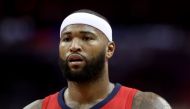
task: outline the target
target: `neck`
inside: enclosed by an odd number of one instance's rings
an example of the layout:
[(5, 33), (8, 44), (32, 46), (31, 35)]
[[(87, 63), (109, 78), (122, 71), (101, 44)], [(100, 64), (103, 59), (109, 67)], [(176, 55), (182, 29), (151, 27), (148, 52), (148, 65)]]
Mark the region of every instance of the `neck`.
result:
[(108, 70), (102, 70), (104, 71), (102, 76), (97, 80), (92, 82), (84, 83), (77, 83), (72, 81), (68, 81), (68, 89), (66, 91), (64, 97), (65, 95), (65, 101), (71, 101), (76, 102), (80, 104), (89, 104), (103, 99), (111, 92), (114, 87), (115, 86), (111, 83), (110, 82), (108, 76)]

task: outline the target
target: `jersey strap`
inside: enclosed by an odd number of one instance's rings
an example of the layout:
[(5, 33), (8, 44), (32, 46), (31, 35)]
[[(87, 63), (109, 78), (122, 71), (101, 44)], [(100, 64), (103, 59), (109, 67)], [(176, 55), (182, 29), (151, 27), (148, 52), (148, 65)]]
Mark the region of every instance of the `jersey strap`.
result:
[(58, 91), (57, 93), (50, 95), (44, 98), (43, 102), (42, 103), (42, 109), (61, 109), (60, 105), (58, 103), (58, 99), (57, 101), (58, 95)]

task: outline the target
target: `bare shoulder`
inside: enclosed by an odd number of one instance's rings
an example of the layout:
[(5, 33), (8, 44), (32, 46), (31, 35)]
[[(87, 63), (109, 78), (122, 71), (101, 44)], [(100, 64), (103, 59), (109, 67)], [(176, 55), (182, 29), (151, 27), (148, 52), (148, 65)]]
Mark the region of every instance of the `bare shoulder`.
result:
[(24, 107), (23, 109), (41, 109), (42, 100), (40, 99), (41, 100), (37, 100)]
[(160, 96), (152, 92), (144, 92), (138, 91), (134, 97), (133, 103), (132, 105), (132, 109), (172, 109), (168, 102), (163, 98)]

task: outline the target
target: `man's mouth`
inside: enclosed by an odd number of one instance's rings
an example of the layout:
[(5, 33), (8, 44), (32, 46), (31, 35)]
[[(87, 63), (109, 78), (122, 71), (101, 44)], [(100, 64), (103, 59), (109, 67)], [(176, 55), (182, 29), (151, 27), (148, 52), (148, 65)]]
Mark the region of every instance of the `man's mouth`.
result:
[(71, 54), (70, 56), (69, 54), (68, 61), (71, 62), (83, 61), (83, 57), (81, 55), (77, 54)]
[(76, 66), (81, 64), (84, 63), (84, 58), (79, 54), (72, 54), (70, 55), (69, 55), (67, 59), (69, 64), (73, 66), (73, 65)]
[(69, 62), (77, 62), (84, 61), (80, 58), (72, 58), (72, 56), (69, 60)]

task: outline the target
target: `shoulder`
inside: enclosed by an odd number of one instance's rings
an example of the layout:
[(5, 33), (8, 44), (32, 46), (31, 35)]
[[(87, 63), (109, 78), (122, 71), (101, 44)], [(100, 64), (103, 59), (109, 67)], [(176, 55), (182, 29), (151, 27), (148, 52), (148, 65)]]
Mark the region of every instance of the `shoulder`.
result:
[[(58, 101), (57, 100), (57, 99), (59, 92), (58, 92), (51, 94), (42, 99), (39, 99), (29, 104), (22, 109), (41, 109), (43, 103), (43, 108), (45, 105), (45, 107), (50, 104), (52, 104)], [(49, 102), (50, 101), (52, 102)]]
[(144, 92), (138, 91), (134, 97), (132, 107), (132, 109), (138, 109), (136, 108), (141, 109), (172, 109), (168, 102), (163, 98), (160, 96), (152, 92)]
[(23, 109), (41, 109), (42, 101), (42, 99), (38, 100), (37, 100), (24, 107)]

